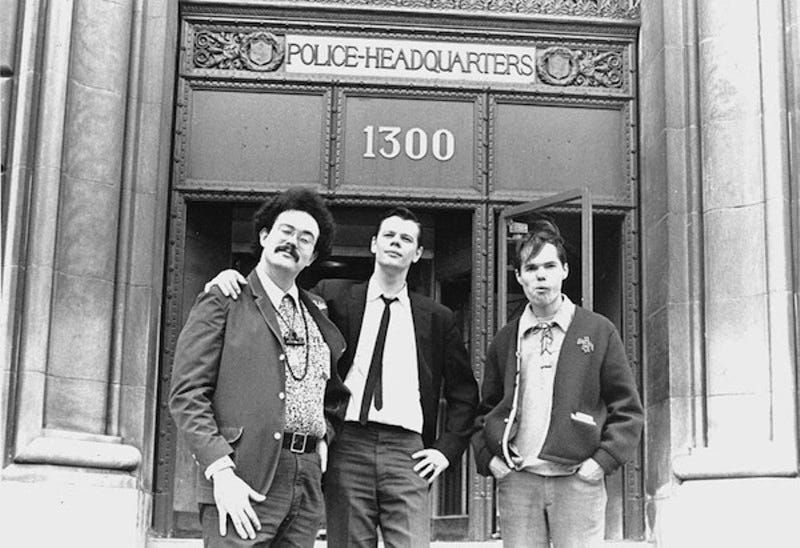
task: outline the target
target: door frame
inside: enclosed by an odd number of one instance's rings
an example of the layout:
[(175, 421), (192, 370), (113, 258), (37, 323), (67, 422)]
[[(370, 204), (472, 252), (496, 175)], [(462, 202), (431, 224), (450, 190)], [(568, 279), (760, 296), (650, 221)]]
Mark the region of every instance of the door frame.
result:
[[(562, 192), (537, 200), (515, 204), (501, 203), (489, 204), (487, 218), (496, 220), (488, 228), (488, 248), (496, 250), (492, 273), (493, 283), (489, 291), (488, 311), (495, 311), (494, 317), (487, 318), (489, 336), (486, 343), (487, 347), (493, 336), (506, 322), (507, 310), (506, 294), (508, 289), (505, 269), (508, 259), (505, 243), (510, 223), (536, 211), (559, 214), (581, 212), (581, 273), (594, 272), (594, 250), (595, 222), (597, 218), (616, 220), (620, 228), (619, 242), (620, 250), (619, 278), (622, 303), (618, 328), (623, 339), (627, 358), (640, 392), (644, 396), (641, 362), (640, 267), (638, 225), (638, 213), (637, 208), (594, 204), (589, 188), (579, 188)], [(643, 438), (634, 458), (620, 469), (614, 480), (622, 490), (622, 506), (616, 510), (621, 516), (621, 526), (610, 531), (624, 540), (643, 540), (646, 534), (643, 466), (646, 440)], [(493, 481), (487, 477), (483, 492), (486, 499), (483, 525), (484, 539), (496, 532), (496, 505)], [(582, 306), (592, 309), (595, 303), (593, 276), (581, 275)], [(477, 378), (482, 379), (482, 369)], [(492, 307), (491, 299), (496, 301)]]
[[(501, 210), (498, 222), (498, 240), (506, 237), (510, 224), (514, 221), (551, 207), (579, 201), (581, 209), (581, 248), (582, 278), (582, 306), (589, 310), (593, 310), (593, 229), (591, 192), (588, 186), (559, 193), (549, 197), (508, 207)], [(507, 296), (507, 277), (498, 273), (504, 272), (508, 259), (506, 245), (498, 245), (497, 269), (498, 277), (498, 295)], [(504, 325), (507, 314), (507, 303), (505, 298), (498, 298), (497, 307), (498, 329)]]
[[(158, 536), (184, 538), (197, 533), (188, 527), (191, 516), (173, 510), (177, 438), (177, 433), (167, 406), (175, 344), (182, 327), (185, 308), (193, 305), (183, 288), (186, 258), (187, 215), (190, 204), (198, 202), (242, 203), (257, 203), (283, 189), (261, 193), (192, 191), (173, 189), (171, 193), (171, 212), (169, 220), (165, 288), (159, 370), (157, 431), (153, 513), (153, 529)], [(468, 328), (470, 364), (477, 379), (487, 342), (485, 333), (486, 317), (483, 304), (487, 302), (488, 255), (486, 245), (487, 210), (484, 203), (476, 201), (394, 199), (390, 198), (365, 199), (361, 197), (336, 195), (319, 189), (322, 196), (327, 199), (330, 208), (345, 207), (362, 207), (372, 209), (387, 209), (397, 206), (406, 206), (415, 211), (437, 212), (458, 211), (471, 216), (471, 253), (473, 264), (470, 282), (470, 307), (473, 315)], [(467, 514), (456, 516), (437, 516), (435, 499), (431, 508), (432, 532), (446, 535), (461, 532), (464, 540), (479, 540), (485, 538), (483, 506), (473, 503), (476, 486), (486, 480), (476, 474), (468, 449), (463, 458), (466, 490), (463, 494)], [(433, 489), (432, 496), (439, 492)]]

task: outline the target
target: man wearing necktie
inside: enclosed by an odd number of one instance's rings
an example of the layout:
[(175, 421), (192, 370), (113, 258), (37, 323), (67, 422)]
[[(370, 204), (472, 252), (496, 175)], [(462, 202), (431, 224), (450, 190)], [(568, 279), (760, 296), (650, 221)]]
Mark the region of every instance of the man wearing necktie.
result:
[(291, 189), (264, 203), (254, 215), (254, 227), (261, 249), (260, 261), (248, 277), (247, 287), (238, 300), (227, 299), (216, 287), (198, 296), (176, 345), (169, 405), (178, 430), (185, 438), (198, 468), (196, 489), (205, 546), (313, 546), (323, 513), (321, 478), (326, 461), (327, 446), (332, 440), (349, 396), (335, 367), (346, 346), (340, 332), (318, 308), (322, 301), (295, 286), (295, 277), (315, 260), (329, 255), (333, 237), (333, 218), (319, 195), (309, 189)]
[[(329, 316), (347, 339), (347, 349), (339, 364), (339, 372), (351, 394), (341, 434), (330, 448), (329, 465), (324, 479), (328, 543), (332, 548), (377, 547), (379, 528), (386, 547), (422, 547), (430, 544), (429, 485), (452, 463), (458, 461), (469, 442), (479, 393), (454, 314), (441, 304), (408, 290), (406, 280), (409, 268), (422, 257), (420, 221), (406, 208), (394, 208), (383, 217), (369, 247), (375, 256), (374, 271), (367, 283), (327, 279), (313, 289), (326, 300)], [(236, 295), (235, 273), (227, 272), (212, 280), (232, 296)], [(436, 436), (440, 392), (446, 400), (446, 418), (443, 431)]]
[(577, 306), (560, 290), (569, 272), (563, 240), (557, 227), (548, 220), (534, 221), (527, 234), (516, 246), (515, 275), (529, 302), (520, 318), (504, 326), (495, 337), (487, 353), (477, 427), (472, 439), (478, 473), (497, 478), (501, 533), (505, 547), (548, 548), (603, 546), (606, 498), (604, 476), (617, 469), (634, 455), (643, 427), (643, 410), (621, 339), (612, 323), (604, 317)]

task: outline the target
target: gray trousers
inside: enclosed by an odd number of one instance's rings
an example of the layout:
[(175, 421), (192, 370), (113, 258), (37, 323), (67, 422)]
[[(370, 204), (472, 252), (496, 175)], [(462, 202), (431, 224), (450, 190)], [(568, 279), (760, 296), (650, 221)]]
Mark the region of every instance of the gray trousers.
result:
[(379, 527), (386, 548), (410, 548), (427, 547), (430, 543), (430, 517), (427, 481), (412, 470), (416, 462), (410, 455), (424, 448), (420, 434), (395, 427), (371, 423), (364, 425), (347, 422), (330, 450), (327, 470), (324, 481), (327, 521), (328, 544), (330, 548), (372, 548), (377, 546)]
[(286, 449), (282, 449), (273, 481), (263, 502), (250, 501), (261, 523), (261, 530), (256, 532), (256, 538), (252, 540), (244, 540), (239, 537), (229, 517), (227, 524), (227, 533), (223, 538), (219, 534), (219, 516), (215, 505), (201, 505), (200, 513), (205, 548), (284, 547), (312, 548), (321, 525), (323, 512), (323, 500), (321, 490), (321, 471), (318, 453), (296, 454)]

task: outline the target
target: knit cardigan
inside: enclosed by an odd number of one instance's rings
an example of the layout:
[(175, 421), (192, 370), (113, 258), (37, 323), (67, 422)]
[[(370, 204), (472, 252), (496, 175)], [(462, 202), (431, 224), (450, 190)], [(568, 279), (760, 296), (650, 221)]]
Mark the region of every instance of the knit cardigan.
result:
[[(605, 317), (577, 306), (575, 314), (567, 330), (556, 367), (550, 425), (539, 458), (567, 465), (576, 465), (591, 457), (609, 474), (633, 457), (639, 442), (643, 426), (643, 412), (635, 381), (626, 359), (623, 344), (613, 324)], [(485, 365), (481, 399), (472, 442), (478, 473), (490, 477), (489, 462), (496, 455), (505, 460), (509, 467), (515, 467), (508, 459), (508, 442), (514, 439), (519, 423), (519, 373), (520, 361), (517, 356), (517, 336), (519, 319), (503, 327), (496, 335), (489, 348)]]

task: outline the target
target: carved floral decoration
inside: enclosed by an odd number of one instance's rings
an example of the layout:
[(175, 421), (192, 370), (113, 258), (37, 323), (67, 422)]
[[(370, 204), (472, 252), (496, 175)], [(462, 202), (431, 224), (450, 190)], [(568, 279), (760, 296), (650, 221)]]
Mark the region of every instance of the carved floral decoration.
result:
[(210, 69), (237, 70), (249, 70), (263, 72), (273, 71), (281, 65), (284, 59), (284, 40), (270, 33), (259, 31), (250, 33), (201, 31), (195, 35), (194, 54), (194, 65), (199, 68)]
[(577, 86), (621, 88), (623, 84), (623, 61), (621, 52), (599, 52), (595, 50), (572, 50), (565, 47), (558, 46), (545, 49), (537, 57), (537, 74), (542, 82), (552, 85), (561, 86)]
[[(545, 15), (623, 19), (635, 20), (639, 18), (640, 0), (372, 0), (368, 2), (364, 0), (318, 0), (317, 3), (344, 5), (368, 5), (376, 7), (406, 8), (416, 8), (440, 10), (457, 10), (475, 12), (506, 13), (518, 13), (532, 15)], [(310, 0), (293, 0), (298, 3), (310, 3)]]

